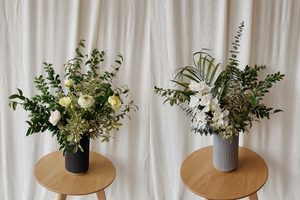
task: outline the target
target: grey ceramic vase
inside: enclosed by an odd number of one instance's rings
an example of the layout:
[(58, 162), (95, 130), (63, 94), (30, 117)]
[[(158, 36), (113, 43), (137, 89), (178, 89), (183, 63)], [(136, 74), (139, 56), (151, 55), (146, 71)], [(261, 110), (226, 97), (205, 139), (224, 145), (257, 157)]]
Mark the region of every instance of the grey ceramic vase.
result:
[(213, 161), (214, 167), (220, 171), (224, 172), (228, 172), (233, 170), (237, 167), (238, 163), (238, 156), (239, 140), (239, 136), (233, 136), (233, 139), (231, 143), (229, 139), (223, 139), (221, 135), (213, 134)]

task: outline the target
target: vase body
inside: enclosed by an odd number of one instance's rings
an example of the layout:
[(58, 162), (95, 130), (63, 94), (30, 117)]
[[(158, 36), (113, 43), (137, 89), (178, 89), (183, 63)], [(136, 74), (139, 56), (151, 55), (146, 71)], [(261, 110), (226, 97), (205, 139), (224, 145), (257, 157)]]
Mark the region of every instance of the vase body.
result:
[[(89, 151), (90, 141), (88, 137), (89, 136), (83, 136), (81, 140), (80, 139), (80, 144), (83, 149), (84, 152), (81, 151), (79, 147), (76, 153), (67, 152), (65, 156), (65, 167), (67, 171), (73, 174), (77, 175), (84, 174), (89, 168)], [(71, 145), (73, 152), (75, 145)]]
[(237, 167), (238, 163), (238, 156), (239, 140), (239, 136), (233, 136), (233, 139), (231, 143), (229, 139), (223, 139), (221, 135), (213, 134), (213, 161), (214, 167), (220, 171), (224, 172), (228, 172), (233, 170)]

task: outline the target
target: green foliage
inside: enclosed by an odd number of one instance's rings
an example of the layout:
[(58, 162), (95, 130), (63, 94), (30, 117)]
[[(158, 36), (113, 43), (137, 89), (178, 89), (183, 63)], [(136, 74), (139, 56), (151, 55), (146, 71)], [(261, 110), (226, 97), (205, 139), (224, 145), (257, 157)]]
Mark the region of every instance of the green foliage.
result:
[[(228, 119), (229, 119), (228, 125), (215, 129), (212, 122), (206, 118), (206, 122), (205, 126), (194, 126), (190, 128), (192, 132), (206, 135), (215, 133), (223, 135), (222, 137), (231, 140), (233, 135), (237, 135), (241, 132), (248, 132), (252, 126), (252, 122), (265, 117), (269, 119), (270, 115), (276, 113), (283, 111), (279, 109), (274, 110), (266, 106), (262, 103), (263, 97), (275, 83), (282, 80), (285, 75), (278, 72), (274, 74), (267, 75), (265, 79), (260, 81), (258, 79), (258, 72), (266, 68), (266, 65), (256, 65), (253, 67), (247, 66), (242, 70), (238, 68), (239, 62), (237, 59), (238, 49), (242, 34), (244, 23), (242, 22), (233, 43), (233, 50), (230, 51), (231, 57), (225, 70), (220, 73), (213, 83), (216, 72), (220, 64), (214, 65), (214, 58), (204, 51), (208, 49), (203, 49), (192, 56), (198, 55), (197, 63), (193, 58), (194, 63), (193, 67), (188, 66), (183, 68), (179, 68), (177, 73), (172, 81), (184, 89), (165, 89), (154, 86), (155, 93), (164, 98), (171, 106), (176, 105), (180, 107), (185, 113), (191, 117), (192, 122), (197, 121), (196, 116), (205, 107), (200, 105), (195, 108), (189, 108), (185, 106), (186, 102), (190, 103), (191, 97), (198, 93), (191, 89), (189, 82), (184, 82), (185, 80), (194, 81), (201, 83), (205, 82), (205, 84), (212, 87), (210, 91), (213, 98), (217, 98), (219, 104), (223, 111), (225, 110), (229, 111)], [(211, 106), (210, 109), (206, 114), (210, 119), (215, 115)]]
[[(177, 73), (172, 81), (173, 82), (184, 87), (186, 89), (188, 89), (188, 83), (184, 83), (180, 82), (180, 78), (181, 80), (185, 77), (191, 80), (193, 80), (197, 82), (205, 81), (208, 85), (211, 85), (217, 70), (220, 65), (220, 62), (216, 65), (213, 64), (215, 58), (212, 58), (209, 54), (204, 51), (209, 49), (203, 49), (199, 52), (194, 53), (193, 58), (194, 67), (188, 66), (187, 66), (183, 68), (179, 68)], [(194, 60), (197, 59), (197, 62)]]
[[(60, 145), (60, 149), (64, 149), (64, 154), (71, 149), (70, 145), (75, 145), (74, 151), (81, 148), (79, 142), (83, 135), (88, 135), (91, 139), (102, 138), (102, 141), (109, 141), (111, 130), (118, 130), (121, 125), (120, 120), (126, 116), (130, 118), (128, 114), (131, 110), (137, 111), (138, 107), (131, 101), (125, 105), (122, 98), (128, 97), (129, 89), (127, 85), (123, 85), (119, 87), (113, 88), (112, 85), (113, 80), (119, 70), (123, 60), (123, 56), (119, 53), (118, 58), (115, 62), (119, 65), (118, 67), (112, 66), (112, 71), (105, 71), (102, 75), (98, 72), (100, 68), (100, 63), (104, 61), (105, 51), (100, 52), (95, 48), (90, 55), (83, 55), (79, 47), (85, 47), (84, 40), (80, 40), (76, 50), (77, 56), (69, 61), (64, 65), (66, 73), (64, 77), (72, 85), (67, 85), (67, 93), (63, 91), (59, 74), (56, 74), (51, 64), (44, 62), (44, 68), (48, 75), (46, 79), (41, 75), (34, 80), (37, 90), (41, 92), (30, 99), (24, 96), (22, 90), (18, 89), (18, 93), (11, 95), (9, 105), (15, 110), (19, 103), (25, 111), (30, 111), (29, 118), (26, 122), (29, 126), (26, 136), (48, 130), (52, 132), (52, 136), (57, 136), (57, 140)], [(109, 101), (110, 96), (115, 96), (115, 100), (122, 104), (123, 108), (120, 112), (116, 113), (117, 107)], [(51, 122), (50, 118), (53, 114), (57, 110), (60, 114), (59, 120), (55, 123)], [(86, 74), (82, 73), (81, 70), (83, 63), (89, 68)], [(90, 100), (90, 104), (86, 106), (79, 101), (80, 97), (84, 100)], [(59, 102), (65, 98), (69, 98), (70, 102)], [(54, 94), (52, 94), (49, 86), (56, 89)], [(86, 98), (81, 97), (85, 94)]]

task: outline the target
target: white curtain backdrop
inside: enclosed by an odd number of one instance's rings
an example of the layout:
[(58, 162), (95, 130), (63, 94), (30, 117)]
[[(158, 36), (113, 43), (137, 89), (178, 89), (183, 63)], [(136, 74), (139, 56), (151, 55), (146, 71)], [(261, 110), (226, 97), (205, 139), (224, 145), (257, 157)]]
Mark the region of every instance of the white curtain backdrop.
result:
[[(265, 99), (266, 106), (283, 109), (285, 112), (270, 116), (271, 120), (262, 120), (254, 125), (249, 134), (241, 134), (240, 144), (260, 154), (269, 166), (269, 178), (265, 185), (258, 193), (259, 200), (300, 200), (300, 137), (298, 133), (300, 88), (297, 77), (300, 77), (300, 1), (296, 0), (273, 1), (269, 0), (230, 0), (226, 1), (208, 0), (88, 0), (84, 1), (74, 0), (21, 0), (0, 0), (0, 87), (2, 91), (0, 101), (0, 200), (48, 200), (56, 198), (56, 194), (40, 186), (34, 178), (33, 170), (36, 163), (41, 157), (59, 149), (56, 139), (47, 132), (26, 137), (27, 126), (26, 121), (28, 113), (19, 107), (15, 112), (8, 105), (8, 96), (16, 92), (16, 88), (21, 88), (26, 95), (32, 97), (37, 92), (33, 83), (35, 77), (45, 73), (42, 65), (44, 61), (52, 63), (54, 68), (62, 77), (64, 73), (63, 63), (75, 56), (75, 49), (80, 39), (86, 39), (84, 53), (88, 53), (96, 47), (100, 50), (108, 50), (105, 62), (101, 66), (107, 71), (119, 52), (124, 55), (124, 61), (115, 85), (127, 84), (130, 89), (128, 100), (133, 99), (139, 107), (139, 111), (131, 114), (132, 120), (125, 119), (119, 132), (112, 133), (116, 139), (106, 143), (91, 140), (91, 150), (100, 153), (112, 161), (116, 168), (116, 179), (106, 190), (107, 200), (197, 200), (203, 199), (187, 189), (182, 182), (180, 176), (180, 167), (185, 158), (194, 151), (205, 146), (212, 145), (212, 137), (195, 135), (189, 131), (190, 119), (178, 108), (163, 104), (163, 99), (154, 94), (154, 86), (173, 88), (171, 80), (177, 68), (192, 65), (192, 54), (204, 48), (211, 48), (211, 53), (222, 66), (219, 71), (225, 69), (227, 63), (232, 40), (241, 21), (246, 23), (239, 56), (241, 69), (246, 65), (266, 64), (267, 68), (261, 74), (261, 78), (268, 74), (280, 71), (286, 75), (285, 79), (275, 85)], [(84, 196), (68, 196), (69, 199), (96, 199), (96, 194)]]
[[(36, 162), (43, 156), (59, 149), (55, 136), (52, 139), (50, 131), (25, 137), (27, 128), (26, 121), (28, 113), (19, 107), (14, 113), (8, 106), (8, 96), (16, 92), (16, 88), (21, 88), (26, 96), (33, 97), (37, 92), (33, 83), (35, 77), (41, 74), (45, 75), (42, 62), (46, 61), (53, 64), (54, 69), (63, 77), (64, 73), (63, 63), (76, 56), (75, 49), (80, 39), (85, 39), (86, 48), (82, 50), (84, 54), (90, 53), (96, 46), (99, 50), (108, 51), (105, 60), (101, 65), (103, 71), (111, 69), (110, 65), (114, 65), (119, 52), (125, 57), (117, 79), (113, 82), (117, 86), (128, 84), (130, 91), (127, 101), (133, 99), (140, 109), (139, 111), (130, 113), (132, 120), (125, 118), (119, 132), (111, 133), (116, 138), (108, 143), (101, 143), (100, 140), (91, 141), (91, 150), (99, 153), (110, 159), (115, 166), (117, 174), (113, 183), (105, 190), (107, 199), (150, 199), (149, 168), (150, 164), (149, 129), (149, 98), (145, 98), (152, 89), (149, 84), (150, 42), (150, 17), (149, 2), (136, 0), (121, 1), (117, 0), (101, 1), (97, 0), (81, 1), (72, 0), (56, 1), (51, 0), (41, 1), (24, 0), (20, 1), (16, 0), (8, 1), (0, 0), (0, 67), (0, 81), (2, 90), (0, 115), (1, 137), (0, 153), (1, 157), (0, 172), (0, 200), (45, 200), (56, 199), (56, 194), (47, 190), (36, 182), (33, 171)], [(86, 196), (71, 196), (66, 199), (96, 199), (96, 193)]]
[[(241, 43), (240, 53), (238, 57), (242, 69), (248, 64), (252, 66), (256, 64), (264, 64), (268, 66), (261, 74), (262, 79), (268, 74), (280, 71), (286, 75), (284, 81), (275, 84), (265, 98), (265, 104), (270, 107), (284, 109), (283, 113), (272, 115), (270, 122), (266, 119), (261, 120), (261, 124), (255, 123), (249, 134), (242, 134), (240, 138), (240, 145), (249, 148), (262, 156), (268, 165), (269, 169), (269, 178), (265, 185), (258, 193), (259, 200), (300, 200), (300, 137), (298, 129), (300, 103), (299, 99), (300, 86), (298, 82), (300, 74), (300, 1), (294, 0), (277, 1), (267, 0), (233, 0), (229, 1), (205, 0), (193, 1), (171, 0), (151, 1), (150, 7), (151, 85), (167, 88), (173, 88), (174, 84), (169, 81), (173, 78), (174, 72), (178, 67), (193, 66), (192, 55), (203, 48), (211, 49), (211, 55), (216, 58), (216, 62), (222, 62), (222, 70), (226, 68), (234, 36), (241, 21), (245, 22), (245, 28)], [(189, 131), (190, 119), (180, 110), (167, 104), (162, 105), (163, 99), (151, 94), (150, 125), (150, 155), (151, 199), (180, 200), (202, 199), (187, 189), (182, 182), (180, 176), (180, 167), (185, 158), (194, 151), (205, 146), (212, 145), (212, 137), (195, 135)]]

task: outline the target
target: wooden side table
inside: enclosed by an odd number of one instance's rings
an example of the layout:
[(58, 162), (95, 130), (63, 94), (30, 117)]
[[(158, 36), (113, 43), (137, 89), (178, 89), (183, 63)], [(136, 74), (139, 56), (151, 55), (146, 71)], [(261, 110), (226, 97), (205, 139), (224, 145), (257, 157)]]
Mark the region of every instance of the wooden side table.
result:
[(36, 164), (34, 170), (35, 178), (42, 186), (51, 191), (58, 193), (57, 200), (66, 200), (67, 195), (85, 195), (89, 194), (96, 193), (98, 200), (106, 200), (104, 189), (110, 185), (113, 181), (115, 177), (116, 173), (115, 167), (110, 160), (103, 156), (95, 152), (90, 151), (90, 157), (89, 170), (85, 174), (81, 175), (74, 175), (69, 173), (65, 168), (65, 158), (62, 151), (55, 151), (55, 152), (48, 154), (40, 159)]
[(262, 188), (266, 181), (268, 176), (268, 168), (264, 160), (256, 153), (244, 147), (239, 147), (239, 156), (238, 165), (236, 169), (230, 172), (219, 172), (213, 165), (213, 146), (209, 146), (198, 150), (189, 155), (184, 161), (181, 167), (181, 179), (187, 188), (196, 194), (203, 197), (207, 200), (232, 200), (247, 197), (251, 200), (258, 200), (257, 191)]

